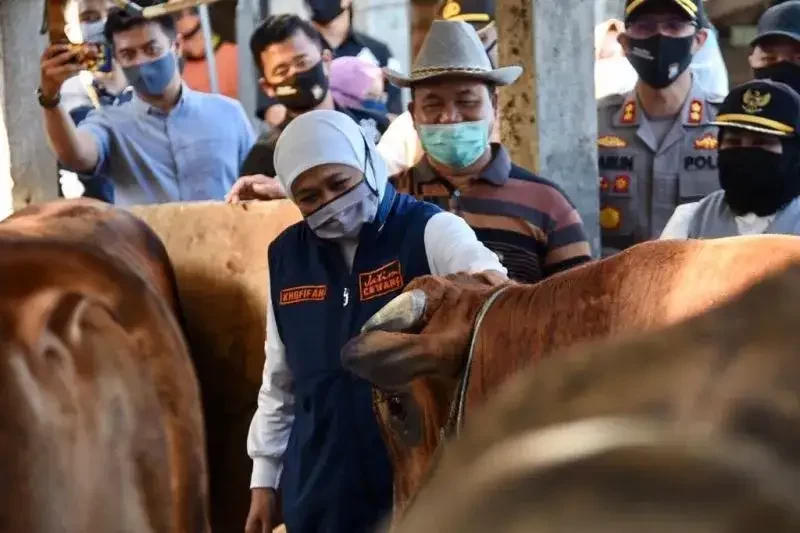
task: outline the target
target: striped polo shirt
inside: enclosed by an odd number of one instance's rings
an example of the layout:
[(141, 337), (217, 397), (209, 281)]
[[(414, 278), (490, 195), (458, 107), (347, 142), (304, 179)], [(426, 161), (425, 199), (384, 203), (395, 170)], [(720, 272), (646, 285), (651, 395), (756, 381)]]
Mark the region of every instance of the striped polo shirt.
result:
[(436, 173), (425, 157), (415, 166), (393, 177), (392, 181), (399, 190), (439, 206), (464, 218), (487, 247), (497, 254), (513, 280), (524, 283), (534, 283), (553, 274), (591, 260), (590, 246), (579, 214), (572, 203), (558, 186), (513, 164), (505, 148), (499, 144), (492, 144), (493, 159), (477, 178), (458, 188)]

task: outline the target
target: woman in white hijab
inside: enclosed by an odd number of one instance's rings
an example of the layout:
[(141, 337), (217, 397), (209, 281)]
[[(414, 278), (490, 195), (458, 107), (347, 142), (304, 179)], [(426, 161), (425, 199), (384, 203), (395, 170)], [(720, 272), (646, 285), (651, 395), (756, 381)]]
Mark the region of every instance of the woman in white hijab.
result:
[(268, 301), (266, 360), (258, 403), (248, 439), (248, 453), (254, 459), (251, 508), (246, 527), (246, 533), (269, 531), (276, 525), (275, 490), (281, 484), (283, 515), (288, 531), (367, 532), (392, 509), (392, 469), (372, 408), (371, 384), (347, 373), (341, 366), (339, 352), (347, 341), (358, 334), (365, 322), (415, 278), (426, 274), (443, 275), (459, 272), (495, 271), (498, 282), (504, 282), (506, 271), (495, 254), (483, 246), (466, 223), (456, 216), (397, 192), (388, 181), (386, 167), (373, 144), (350, 117), (336, 111), (320, 110), (299, 115), (281, 134), (274, 154), (278, 180), (305, 220), (289, 228), (269, 248), (270, 297)]

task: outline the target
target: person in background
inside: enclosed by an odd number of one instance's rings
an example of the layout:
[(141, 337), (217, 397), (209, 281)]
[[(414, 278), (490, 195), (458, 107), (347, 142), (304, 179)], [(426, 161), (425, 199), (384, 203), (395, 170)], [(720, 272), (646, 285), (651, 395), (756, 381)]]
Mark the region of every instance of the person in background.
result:
[(417, 277), (430, 274), (441, 276), (461, 272), (483, 272), (498, 283), (507, 283), (506, 270), (461, 218), (397, 192), (387, 181), (387, 171), (372, 142), (349, 116), (330, 110), (314, 110), (298, 117), (286, 127), (278, 142), (274, 156), (280, 182), (305, 218), (272, 241), (268, 251), (270, 295), (267, 300), (266, 360), (257, 408), (250, 427), (246, 450), (253, 460), (251, 506), (244, 533), (270, 533), (277, 524), (276, 489), (281, 488), (283, 518), (289, 532), (370, 533), (392, 508), (392, 468), (373, 410), (372, 385), (344, 370), (339, 357), (343, 345), (358, 334), (365, 322)]
[(330, 89), (329, 72), (332, 58), (330, 52), (324, 49), (320, 36), (310, 23), (293, 14), (268, 16), (253, 33), (250, 43), (252, 55), (262, 74), (260, 81), (263, 91), (270, 97), (275, 99), (288, 109), (289, 113), (281, 125), (260, 136), (241, 168), (241, 177), (226, 197), (232, 202), (249, 199), (270, 199), (283, 197), (284, 193), (275, 183), (274, 148), (282, 131), (295, 117), (316, 109), (334, 109), (348, 115), (361, 127), (372, 142), (376, 142), (390, 124), (385, 116), (365, 109), (337, 106)]
[(385, 102), (384, 79), (381, 69), (373, 64), (355, 57), (342, 57), (334, 59), (331, 63), (330, 87), (335, 103), (341, 107), (364, 109), (386, 116), (389, 120), (393, 119), (394, 115), (389, 115)]
[[(207, 93), (211, 91), (211, 81), (209, 75), (208, 62), (206, 58), (205, 41), (199, 14), (197, 8), (188, 8), (175, 15), (177, 30), (183, 39), (182, 54), (184, 61), (182, 76), (185, 82), (191, 89)], [(222, 41), (219, 35), (214, 33), (212, 37), (212, 47), (214, 51), (216, 67), (220, 93), (234, 99), (238, 99), (238, 50), (236, 44)], [(181, 0), (169, 0), (175, 2)]]
[[(37, 92), (43, 112), (48, 140), (59, 161), (66, 167), (78, 173), (110, 176), (114, 182), (116, 204), (127, 205), (182, 201), (222, 199), (237, 178), (239, 167), (255, 141), (252, 127), (240, 103), (223, 96), (196, 92), (182, 84), (178, 67), (181, 39), (177, 34), (172, 16), (149, 19), (115, 8), (109, 12), (104, 34), (135, 93), (131, 100), (121, 105), (101, 108), (90, 113), (77, 128), (60, 102), (60, 89), (65, 80), (81, 69), (75, 61), (76, 53), (63, 44), (50, 45), (43, 54), (41, 64), (41, 84)], [(154, 5), (157, 0), (137, 0), (140, 6)]]
[(409, 106), (425, 155), (418, 164), (391, 178), (399, 190), (438, 205), (464, 218), (484, 244), (499, 256), (511, 279), (525, 283), (535, 283), (546, 277), (591, 260), (590, 247), (578, 212), (566, 196), (556, 185), (513, 164), (504, 145), (490, 142), (490, 133), (497, 125), (496, 112), (498, 100), (496, 88), (514, 83), (523, 70), (517, 66), (494, 69), (473, 26), (461, 21), (434, 21), (408, 77), (385, 68), (387, 78), (398, 86), (411, 88), (412, 100)]
[(607, 256), (640, 242), (658, 238), (677, 205), (698, 200), (717, 189), (717, 130), (711, 123), (716, 115), (719, 101), (710, 97), (689, 68), (693, 56), (705, 43), (708, 31), (701, 27), (703, 4), (692, 0), (626, 0), (625, 33), (618, 38), (639, 77), (634, 90), (624, 95), (609, 96), (598, 102), (598, 146), (600, 181), (600, 220), (603, 255)]
[(777, 3), (766, 11), (759, 19), (757, 27), (757, 34), (751, 43), (752, 50), (749, 60), (755, 79), (770, 79), (784, 83), (792, 87), (795, 91), (800, 92), (800, 1), (796, 0)]
[(637, 74), (626, 57), (622, 46), (619, 42), (619, 37), (624, 31), (624, 21), (611, 18), (597, 25), (594, 32), (595, 56), (594, 74), (595, 84), (595, 98), (599, 99), (616, 94), (623, 94), (633, 89), (638, 78)]
[(719, 183), (722, 188), (698, 202), (679, 206), (665, 228), (660, 238), (697, 238), (704, 239), (767, 233), (800, 235), (800, 135), (800, 96), (788, 85), (770, 80), (754, 80), (736, 87), (723, 102), (715, 122), (719, 127)]
[[(636, 71), (627, 59), (618, 37), (625, 32), (623, 21), (611, 18), (595, 27), (595, 78), (596, 98), (600, 99), (610, 95), (627, 93), (633, 89), (638, 78)], [(700, 26), (707, 30), (707, 41), (692, 58), (690, 68), (699, 84), (705, 89), (708, 97), (714, 100), (722, 100), (729, 91), (729, 82), (727, 70), (719, 43), (717, 32), (707, 17), (703, 16), (699, 21)]]
[[(306, 0), (306, 5), (310, 13), (312, 25), (320, 34), (324, 48), (331, 51), (333, 58), (344, 57), (357, 57), (380, 67), (399, 68), (399, 64), (386, 44), (365, 34), (352, 30), (352, 0)], [(288, 110), (274, 99), (269, 99), (261, 113), (269, 124), (280, 124), (285, 120)], [(402, 112), (402, 95), (396, 87), (386, 86), (386, 105), (389, 113), (396, 115)]]
[[(442, 20), (465, 21), (476, 29), (492, 65), (498, 65), (498, 53), (497, 44), (498, 34), (494, 16), (494, 0), (464, 0), (460, 2), (452, 0), (443, 0), (437, 9), (437, 17)], [(406, 110), (393, 121), (381, 139), (378, 148), (392, 175), (412, 167), (420, 161), (424, 155), (410, 111)], [(491, 132), (491, 142), (500, 142), (500, 127)], [(499, 115), (496, 120), (499, 124)]]
[[(62, 99), (63, 105), (77, 127), (94, 109), (122, 104), (130, 100), (134, 95), (117, 60), (112, 59), (112, 72), (97, 72), (82, 71), (64, 82), (62, 90)], [(113, 7), (111, 0), (71, 0), (65, 4), (66, 33), (72, 42), (105, 44), (106, 40), (103, 32), (109, 9)], [(98, 175), (94, 176), (74, 173), (59, 165), (59, 195), (70, 198), (83, 196), (100, 200), (110, 203), (114, 203), (114, 193), (113, 182), (108, 176)]]

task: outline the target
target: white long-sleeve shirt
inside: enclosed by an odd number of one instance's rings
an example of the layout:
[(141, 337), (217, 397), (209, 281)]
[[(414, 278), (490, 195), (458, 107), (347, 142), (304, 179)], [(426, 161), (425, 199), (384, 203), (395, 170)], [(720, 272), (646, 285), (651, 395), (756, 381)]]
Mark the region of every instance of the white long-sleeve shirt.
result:
[[(253, 460), (251, 487), (277, 487), (282, 470), (282, 458), (287, 446), (294, 417), (294, 406), (293, 379), (286, 360), (285, 348), (279, 334), (272, 306), (272, 298), (267, 298), (267, 335), (265, 344), (266, 358), (263, 374), (263, 380), (258, 397), (258, 406), (250, 427), (247, 445), (248, 453)], [(459, 272), (477, 272), (492, 270), (507, 274), (498, 257), (478, 240), (474, 232), (463, 219), (451, 213), (442, 212), (430, 217), (424, 232), (424, 245), (431, 274), (442, 276)]]
[[(659, 240), (672, 239), (687, 239), (691, 222), (695, 213), (699, 206), (699, 201), (678, 206), (664, 228)], [(738, 235), (758, 235), (764, 233), (774, 219), (775, 215), (760, 217), (753, 213), (749, 213), (742, 216), (735, 216), (735, 220), (738, 231)]]

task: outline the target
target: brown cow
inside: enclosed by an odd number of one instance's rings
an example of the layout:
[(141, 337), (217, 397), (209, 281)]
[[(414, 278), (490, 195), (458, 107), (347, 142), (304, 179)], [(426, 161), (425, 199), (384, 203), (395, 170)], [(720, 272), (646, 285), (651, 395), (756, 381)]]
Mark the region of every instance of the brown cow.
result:
[(199, 389), (184, 339), (174, 315), (174, 287), (170, 287), (171, 268), (155, 235), (129, 214), (81, 200), (27, 209), (0, 224), (0, 457), (0, 529), (5, 533), (69, 532), (190, 533), (209, 532), (204, 438)]
[[(767, 279), (722, 306), (671, 327), (632, 338), (575, 347), (516, 376), (468, 422), (460, 438), (446, 448), (432, 478), (399, 524), (398, 533), (445, 531), (572, 531), (637, 531), (680, 532), (798, 531), (798, 489), (779, 488), (787, 475), (797, 484), (800, 462), (800, 264), (781, 274)], [(609, 417), (652, 423), (675, 435), (701, 430), (707, 445), (714, 448), (729, 440), (760, 448), (768, 457), (747, 454), (735, 462), (718, 462), (713, 453), (700, 462), (689, 446), (677, 454), (673, 437), (651, 438), (634, 424), (607, 421)], [(653, 456), (644, 452), (672, 446), (673, 452)], [(660, 520), (641, 521), (655, 511), (661, 514)], [(517, 520), (529, 526), (513, 529), (509, 525)], [(637, 518), (639, 528), (629, 528)]]
[[(548, 353), (579, 342), (642, 331), (669, 324), (706, 309), (743, 290), (763, 276), (800, 259), (800, 238), (789, 236), (760, 236), (701, 241), (665, 241), (644, 243), (608, 259), (579, 267), (534, 285), (511, 286), (495, 301), (477, 333), (475, 355), (466, 400), (467, 414), (482, 404), (507, 378)], [(399, 514), (427, 474), (450, 410), (464, 365), (475, 317), (493, 289), (429, 277), (413, 281), (404, 292), (365, 325), (365, 334), (349, 342), (342, 350), (343, 364), (386, 391), (396, 393), (378, 403), (378, 411), (395, 468), (395, 511)]]

